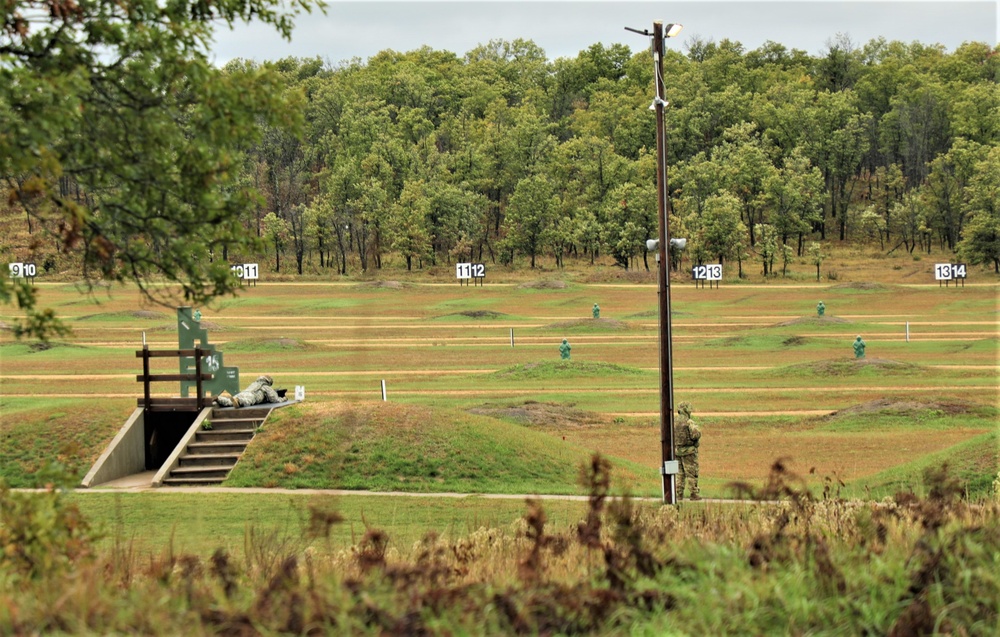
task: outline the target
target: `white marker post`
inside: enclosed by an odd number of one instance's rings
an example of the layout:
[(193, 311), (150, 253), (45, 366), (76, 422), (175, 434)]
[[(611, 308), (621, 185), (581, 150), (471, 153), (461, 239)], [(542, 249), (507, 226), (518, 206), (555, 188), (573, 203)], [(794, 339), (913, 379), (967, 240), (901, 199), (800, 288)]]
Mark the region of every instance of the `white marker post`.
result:
[(510, 330), (510, 343), (512, 348), (514, 348), (514, 331), (512, 327)]
[(910, 338), (909, 321), (906, 321), (906, 343), (910, 342)]
[(382, 399), (383, 401), (387, 401), (386, 389), (386, 384), (385, 379), (381, 380), (381, 393)]

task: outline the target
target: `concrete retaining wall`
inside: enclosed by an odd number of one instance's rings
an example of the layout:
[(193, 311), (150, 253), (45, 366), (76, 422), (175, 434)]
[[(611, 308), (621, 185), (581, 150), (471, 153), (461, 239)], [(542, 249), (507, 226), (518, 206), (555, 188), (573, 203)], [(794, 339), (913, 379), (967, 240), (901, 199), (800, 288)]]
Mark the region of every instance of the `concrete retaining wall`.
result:
[(81, 483), (81, 487), (91, 487), (117, 479), (145, 471), (144, 410), (138, 407), (132, 414), (85, 477)]

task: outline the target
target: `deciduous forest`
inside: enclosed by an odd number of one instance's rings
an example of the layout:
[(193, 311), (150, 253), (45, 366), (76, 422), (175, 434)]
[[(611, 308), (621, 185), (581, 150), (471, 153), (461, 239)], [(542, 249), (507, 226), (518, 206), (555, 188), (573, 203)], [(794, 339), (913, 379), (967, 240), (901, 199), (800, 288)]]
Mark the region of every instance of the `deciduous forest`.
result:
[[(405, 53), (385, 51), (369, 60), (332, 65), (317, 59), (286, 59), (265, 65), (280, 77), (280, 89), (295, 95), (304, 118), (302, 137), (262, 125), (262, 140), (244, 151), (241, 178), (264, 194), (243, 216), (244, 227), (267, 241), (273, 268), (302, 272), (322, 267), (346, 274), (351, 256), (362, 270), (382, 267), (385, 254), (399, 254), (408, 269), (455, 260), (472, 260), (535, 267), (542, 258), (559, 267), (568, 256), (593, 260), (604, 255), (625, 269), (650, 267), (644, 240), (656, 236), (655, 129), (650, 109), (654, 67), (649, 52), (596, 44), (574, 58), (551, 61), (530, 41), (493, 41), (461, 55), (426, 48)], [(1000, 132), (999, 49), (971, 42), (950, 53), (937, 46), (876, 40), (859, 47), (841, 36), (819, 57), (771, 43), (748, 52), (738, 42), (688, 42), (685, 53), (671, 51), (665, 59), (669, 180), (673, 234), (691, 240), (686, 255), (693, 263), (726, 262), (780, 276), (783, 261), (819, 250), (815, 242), (829, 239), (870, 244), (881, 250), (916, 252), (940, 246), (1000, 272)], [(254, 65), (233, 61), (225, 73), (250, 72)]]
[[(415, 269), (467, 260), (521, 267), (612, 262), (625, 269), (649, 269), (645, 240), (656, 235), (653, 63), (648, 50), (596, 43), (572, 58), (551, 59), (531, 40), (491, 41), (462, 54), (428, 48), (333, 63), (320, 57), (259, 63), (236, 59), (219, 69), (207, 59), (213, 20), (235, 21), (255, 15), (288, 36), (292, 17), (275, 13), (270, 0), (215, 7), (197, 2), (188, 14), (172, 6), (131, 10), (109, 4), (67, 7), (38, 21), (20, 15), (35, 3), (13, 6), (0, 34), (0, 164), (6, 219), (23, 219), (3, 243), (4, 261), (32, 260), (49, 271), (68, 253), (91, 279), (135, 280), (151, 297), (160, 293), (146, 282), (160, 278), (180, 283), (184, 298), (197, 303), (233, 289), (228, 263), (253, 259), (280, 273), (370, 273), (388, 266)], [(734, 41), (689, 39), (665, 55), (668, 186), (672, 236), (688, 238), (684, 263), (725, 263), (728, 271), (782, 277), (791, 258), (820, 263), (826, 241), (861, 243), (886, 254), (944, 249), (1000, 274), (1000, 47), (971, 41), (950, 52), (940, 45), (879, 40), (860, 44), (841, 34), (814, 56), (772, 41), (751, 51)], [(314, 8), (305, 0), (290, 7), (298, 12)]]

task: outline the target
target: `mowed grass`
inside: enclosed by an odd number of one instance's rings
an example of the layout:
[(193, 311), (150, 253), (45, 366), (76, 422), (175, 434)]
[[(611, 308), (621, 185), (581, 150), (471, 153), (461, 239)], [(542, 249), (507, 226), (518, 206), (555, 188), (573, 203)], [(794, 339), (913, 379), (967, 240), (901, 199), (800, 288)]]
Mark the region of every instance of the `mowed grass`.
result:
[[(170, 549), (180, 554), (209, 555), (220, 547), (237, 556), (245, 556), (247, 549), (257, 543), (275, 551), (292, 552), (311, 547), (322, 552), (345, 551), (358, 544), (368, 529), (378, 529), (387, 533), (390, 549), (407, 554), (414, 544), (432, 532), (447, 540), (455, 540), (482, 529), (515, 527), (526, 510), (525, 500), (516, 499), (486, 499), (476, 496), (461, 497), (339, 496), (320, 494), (277, 494), (246, 493), (235, 490), (231, 493), (112, 493), (95, 491), (70, 495), (71, 500), (104, 537), (102, 544), (108, 546), (116, 542), (132, 545), (141, 554), (161, 554)], [(552, 528), (566, 528), (583, 519), (587, 502), (572, 500), (550, 500), (545, 502), (545, 510)], [(311, 510), (339, 513), (344, 522), (332, 526), (329, 538), (305, 539)]]
[[(233, 487), (247, 486), (425, 492), (582, 494), (577, 478), (579, 469), (590, 455), (589, 451), (534, 430), (492, 418), (451, 410), (381, 402), (344, 405), (325, 403), (297, 406), (275, 411), (224, 484)], [(651, 492), (655, 486), (653, 479), (631, 461), (621, 459), (615, 464), (615, 483), (634, 492)]]
[[(297, 280), (262, 284), (201, 309), (211, 338), (246, 380), (268, 372), (282, 386), (307, 385), (302, 422), (283, 423), (303, 450), (280, 446), (278, 425), (270, 425), (250, 449), (263, 454), (257, 472), (240, 478), (245, 483), (304, 486), (334, 479), (353, 489), (442, 490), (459, 487), (479, 492), (547, 487), (552, 492), (575, 492), (575, 463), (593, 448), (648, 471), (636, 485), (657, 483), (659, 382), (655, 282), (640, 272), (622, 278), (613, 270), (510, 272), (497, 267), (485, 287), (459, 287), (445, 268), (419, 273), (383, 273), (399, 282)], [(997, 404), (997, 286), (936, 287), (928, 264), (905, 263), (891, 281), (785, 285), (756, 280), (704, 291), (680, 280), (673, 287), (674, 399), (693, 403), (697, 414), (741, 414), (702, 418), (720, 447), (705, 444), (702, 481), (710, 493), (721, 494), (730, 480), (760, 481), (776, 457), (792, 456), (799, 471), (844, 476), (850, 485), (977, 439), (991, 428), (988, 419), (951, 415), (934, 435), (904, 417), (896, 427), (874, 426), (865, 431), (829, 430), (796, 412), (845, 409), (877, 400)], [(4, 472), (29, 485), (32, 471), (49, 460), (72, 460), (77, 473), (90, 465), (130, 412), (142, 388), (134, 380), (142, 331), (153, 347), (176, 348), (172, 309), (142, 306), (134, 289), (115, 287), (94, 297), (81, 297), (74, 286), (42, 284), (40, 301), (71, 321), (74, 336), (42, 351), (0, 332), (3, 456), (14, 463)], [(488, 402), (545, 402), (591, 413), (599, 424), (579, 433), (498, 424), (463, 412)], [(521, 462), (505, 449), (529, 444), (550, 452), (553, 470)], [(379, 425), (407, 417), (411, 425), (395, 433), (351, 427), (348, 409)], [(868, 342), (868, 361), (855, 362), (850, 344), (858, 333)], [(847, 253), (853, 276), (873, 275), (878, 269)], [(574, 348), (572, 361), (559, 361), (558, 344), (566, 336)], [(391, 403), (373, 408), (385, 379)], [(153, 388), (159, 396), (176, 392), (167, 382)], [(823, 320), (814, 314), (819, 299), (828, 307)], [(594, 302), (601, 306), (601, 320), (589, 318)], [(38, 409), (15, 408), (13, 400), (26, 400)], [(153, 371), (174, 373), (172, 360)], [(453, 451), (471, 445), (468, 459)], [(71, 411), (52, 405), (70, 399)], [(905, 323), (910, 322), (911, 342), (905, 342)], [(923, 287), (900, 284), (927, 279)]]

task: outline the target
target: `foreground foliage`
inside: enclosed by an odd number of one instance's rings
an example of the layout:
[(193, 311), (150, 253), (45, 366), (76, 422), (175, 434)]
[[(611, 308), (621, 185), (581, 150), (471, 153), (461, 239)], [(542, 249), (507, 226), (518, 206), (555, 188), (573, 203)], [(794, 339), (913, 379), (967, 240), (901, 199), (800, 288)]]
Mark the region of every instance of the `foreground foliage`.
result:
[[(1000, 627), (1000, 527), (997, 503), (977, 507), (961, 500), (955, 483), (941, 471), (926, 474), (929, 495), (925, 500), (903, 493), (879, 503), (847, 502), (831, 496), (813, 500), (781, 463), (775, 463), (768, 486), (751, 494), (760, 499), (783, 498), (785, 504), (692, 509), (649, 507), (629, 499), (610, 499), (609, 464), (596, 455), (581, 474), (590, 494), (586, 517), (572, 528), (550, 529), (541, 503), (529, 500), (524, 518), (512, 528), (484, 528), (454, 542), (444, 542), (432, 533), (406, 553), (390, 549), (387, 535), (372, 527), (350, 552), (323, 551), (324, 539), (341, 517), (334, 511), (312, 508), (303, 527), (303, 549), (274, 541), (274, 536), (248, 528), (246, 557), (237, 560), (220, 549), (208, 559), (167, 550), (147, 562), (121, 541), (105, 552), (78, 553), (74, 571), (58, 565), (33, 569), (12, 557), (7, 543), (0, 566), (0, 582), (13, 596), (0, 607), (0, 632), (7, 634), (140, 632), (146, 634), (449, 634), (453, 633), (570, 634), (685, 631), (694, 634), (844, 633), (905, 635), (938, 632), (992, 636)], [(74, 508), (54, 491), (42, 494), (0, 493), (1, 533), (55, 502), (64, 513)], [(33, 525), (52, 523), (37, 517)]]
[[(184, 298), (201, 301), (232, 291), (235, 285), (225, 255), (228, 250), (246, 249), (254, 245), (235, 220), (255, 200), (247, 187), (238, 183), (239, 151), (258, 136), (258, 124), (293, 128), (297, 120), (294, 99), (279, 92), (268, 72), (222, 73), (210, 63), (208, 50), (215, 24), (258, 21), (290, 37), (292, 16), (313, 6), (309, 1), (250, 0), (139, 2), (17, 0), (0, 4), (0, 188), (9, 204), (23, 212), (29, 226), (31, 254), (54, 243), (59, 251), (79, 257), (86, 275), (93, 280), (133, 280), (151, 297), (165, 296), (163, 290), (150, 286), (150, 278), (180, 283)], [(22, 284), (10, 285), (0, 278), (0, 302), (17, 302), (27, 315), (16, 331), (44, 338), (62, 330), (51, 311), (36, 311), (33, 288)]]

